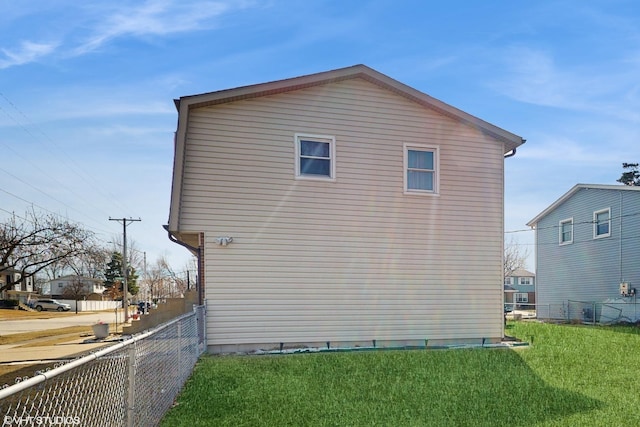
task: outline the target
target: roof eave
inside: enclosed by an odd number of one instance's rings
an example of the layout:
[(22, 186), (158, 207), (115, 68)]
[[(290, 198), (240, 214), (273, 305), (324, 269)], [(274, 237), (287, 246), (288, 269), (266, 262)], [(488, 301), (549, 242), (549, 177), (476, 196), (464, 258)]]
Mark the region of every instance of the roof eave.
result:
[(568, 191), (550, 205), (530, 221), (525, 224), (533, 229), (539, 221), (563, 203), (579, 190), (584, 189), (598, 189), (603, 190), (626, 191), (640, 191), (640, 187), (637, 187), (622, 185), (592, 184), (576, 184)]
[(419, 104), (437, 111), (442, 114), (465, 123), (504, 143), (504, 153), (509, 153), (519, 146), (525, 143), (525, 139), (456, 108), (364, 65), (360, 64), (349, 67), (304, 76), (206, 93), (182, 97), (174, 102), (180, 112), (185, 104), (191, 109), (287, 92), (354, 78), (362, 78), (372, 83), (394, 92)]

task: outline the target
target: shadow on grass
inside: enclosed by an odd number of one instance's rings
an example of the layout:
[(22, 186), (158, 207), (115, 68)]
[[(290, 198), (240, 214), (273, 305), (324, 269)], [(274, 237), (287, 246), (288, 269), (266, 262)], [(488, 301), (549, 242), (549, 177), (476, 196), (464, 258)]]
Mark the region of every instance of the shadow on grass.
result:
[(604, 406), (601, 402), (578, 393), (551, 387), (535, 374), (515, 351), (475, 349), (471, 350), (423, 351), (391, 351), (315, 354), (279, 356), (207, 357), (200, 362), (178, 401), (179, 405), (168, 414), (163, 425), (422, 425), (506, 426), (528, 426), (598, 409)]

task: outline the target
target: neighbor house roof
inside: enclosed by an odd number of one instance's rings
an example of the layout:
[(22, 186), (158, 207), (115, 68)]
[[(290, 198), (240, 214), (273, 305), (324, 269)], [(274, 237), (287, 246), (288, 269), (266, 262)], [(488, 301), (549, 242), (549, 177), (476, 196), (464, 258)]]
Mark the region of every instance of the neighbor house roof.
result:
[(103, 280), (96, 278), (88, 277), (84, 276), (70, 275), (64, 275), (66, 276), (62, 276), (52, 279), (48, 280), (47, 283), (51, 282), (62, 281), (67, 281), (76, 280), (82, 282), (92, 282), (101, 283), (104, 281)]
[(596, 189), (603, 190), (626, 191), (640, 191), (640, 187), (623, 185), (613, 185), (591, 184), (577, 184), (549, 206), (525, 225), (534, 228), (539, 221), (550, 213), (581, 189)]
[(507, 276), (508, 277), (535, 277), (535, 274), (523, 268), (518, 268), (520, 269), (517, 269)]
[(293, 91), (302, 89), (356, 78), (360, 78), (413, 101), (421, 105), (473, 127), (488, 135), (504, 144), (504, 154), (510, 153), (525, 142), (523, 138), (498, 127), (445, 103), (387, 76), (364, 65), (356, 65), (349, 67), (288, 79), (183, 97), (174, 101), (179, 113), (177, 130), (175, 137), (175, 153), (172, 197), (169, 230), (176, 230), (177, 222), (177, 212), (179, 193), (182, 181), (184, 162), (184, 147), (189, 113), (191, 109), (232, 102)]

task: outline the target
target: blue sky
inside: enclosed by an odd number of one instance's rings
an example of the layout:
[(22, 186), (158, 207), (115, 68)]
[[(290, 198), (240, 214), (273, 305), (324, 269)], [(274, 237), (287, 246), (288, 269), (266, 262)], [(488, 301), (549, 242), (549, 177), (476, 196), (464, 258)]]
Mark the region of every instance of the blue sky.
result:
[(533, 234), (525, 224), (577, 183), (617, 184), (623, 162), (640, 162), (640, 5), (634, 0), (587, 0), (514, 2), (365, 0), (353, 1), (194, 1), (184, 0), (108, 1), (37, 0), (26, 2), (0, 0), (0, 148), (4, 155), (0, 170), (0, 219), (14, 212), (21, 216), (31, 205), (82, 223), (107, 242), (122, 232), (122, 226), (108, 217), (142, 218), (128, 227), (128, 235), (151, 262), (163, 254), (178, 268), (189, 258), (186, 250), (170, 242), (162, 228), (168, 218), (176, 114), (173, 98), (303, 75), (363, 63), (393, 78), (528, 140), (515, 157), (506, 160), (505, 217), (506, 240), (521, 244), (530, 254), (528, 266), (533, 271)]

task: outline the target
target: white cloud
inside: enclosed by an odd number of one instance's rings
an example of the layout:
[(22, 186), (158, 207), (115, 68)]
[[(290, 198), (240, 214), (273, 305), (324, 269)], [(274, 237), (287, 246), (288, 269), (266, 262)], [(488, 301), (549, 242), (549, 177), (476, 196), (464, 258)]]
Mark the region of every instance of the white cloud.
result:
[(54, 51), (58, 45), (57, 43), (38, 43), (30, 41), (23, 41), (18, 49), (14, 50), (5, 49), (1, 49), (4, 58), (0, 58), (0, 69), (3, 69), (35, 61), (42, 57), (47, 55)]
[[(59, 55), (69, 57), (80, 56), (94, 51), (119, 38), (159, 36), (215, 28), (219, 22), (215, 19), (233, 10), (257, 7), (258, 3), (254, 1), (212, 0), (148, 0), (143, 2), (99, 2), (59, 4), (38, 10), (21, 9), (13, 13), (13, 25), (20, 26), (20, 19), (41, 19), (44, 25), (31, 28), (18, 47), (0, 49), (0, 69), (30, 63), (44, 56), (53, 54), (57, 49)], [(44, 39), (51, 38), (53, 33), (60, 42), (34, 42), (33, 39)], [(5, 45), (13, 41), (7, 36), (3, 41)], [(64, 8), (64, 14), (57, 13)]]
[(231, 3), (216, 1), (185, 2), (166, 0), (150, 0), (139, 6), (115, 9), (96, 24), (93, 33), (74, 50), (75, 55), (79, 55), (96, 50), (106, 43), (116, 38), (128, 36), (163, 35), (198, 30), (213, 27), (211, 19), (221, 15), (229, 10)]
[(499, 82), (494, 83), (494, 87), (504, 94), (519, 101), (538, 105), (572, 109), (581, 109), (584, 103), (585, 88), (591, 86), (586, 80), (580, 79), (566, 71), (560, 71), (554, 62), (553, 56), (548, 52), (525, 47), (510, 48), (506, 53), (507, 77)]
[(547, 51), (522, 46), (509, 48), (505, 53), (506, 75), (502, 75), (500, 80), (494, 80), (491, 85), (493, 89), (517, 101), (540, 106), (593, 113), (628, 121), (640, 122), (640, 101), (637, 77), (640, 72), (640, 61), (629, 61), (628, 54), (604, 64), (596, 62), (586, 66), (575, 63), (558, 65), (554, 53)]

